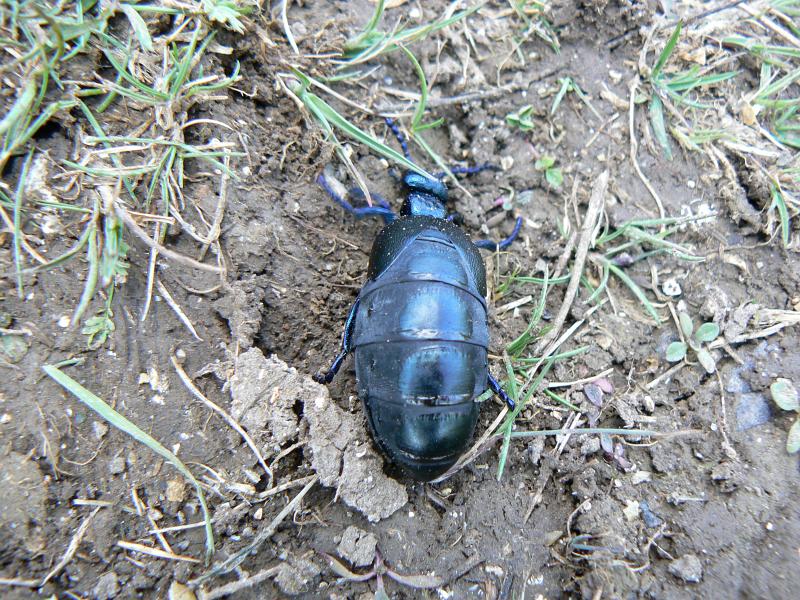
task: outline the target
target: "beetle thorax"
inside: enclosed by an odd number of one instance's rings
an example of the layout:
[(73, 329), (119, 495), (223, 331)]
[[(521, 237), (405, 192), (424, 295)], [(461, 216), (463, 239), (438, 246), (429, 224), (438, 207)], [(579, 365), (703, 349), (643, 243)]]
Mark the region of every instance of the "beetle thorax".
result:
[(441, 181), (427, 177), (414, 172), (407, 172), (402, 179), (406, 189), (407, 195), (400, 212), (404, 216), (428, 216), (445, 219), (446, 214), (445, 203), (447, 199), (447, 188)]

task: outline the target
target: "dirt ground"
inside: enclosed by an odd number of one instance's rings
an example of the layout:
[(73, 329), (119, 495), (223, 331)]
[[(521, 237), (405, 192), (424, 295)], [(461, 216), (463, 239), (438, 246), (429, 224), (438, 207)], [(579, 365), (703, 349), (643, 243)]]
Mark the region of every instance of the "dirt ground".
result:
[[(750, 328), (748, 305), (792, 312), (800, 302), (798, 255), (764, 232), (768, 197), (740, 156), (726, 155), (738, 172), (734, 182), (705, 156), (673, 146), (674, 158), (667, 161), (646, 131), (646, 110), (637, 110), (638, 161), (671, 216), (706, 215), (676, 231), (670, 239), (706, 260), (692, 263), (661, 253), (625, 268), (659, 310), (659, 327), (617, 278), (608, 283), (612, 300), (591, 313), (566, 348), (589, 345), (589, 352), (557, 363), (545, 382), (579, 382), (557, 390), (590, 415), (584, 380), (607, 371), (597, 427), (632, 427), (683, 434), (664, 438), (618, 438), (625, 456), (617, 460), (601, 449), (598, 436), (513, 440), (501, 481), (496, 481), (499, 443), (441, 484), (414, 484), (376, 458), (368, 438), (350, 360), (327, 391), (309, 379), (337, 353), (343, 321), (362, 284), (378, 220), (355, 220), (327, 197), (314, 180), (328, 162), (343, 182), (349, 175), (275, 79), (293, 63), (314, 77), (324, 75), (315, 56), (334, 52), (364, 24), (373, 4), (357, 2), (291, 3), (287, 16), (304, 57), (294, 56), (279, 27), (258, 20), (245, 34), (221, 33), (235, 53), (209, 58), (228, 72), (238, 59), (242, 77), (226, 101), (195, 105), (191, 116), (234, 124), (246, 148), (229, 188), (220, 244), (227, 271), (222, 288), (217, 275), (162, 260), (158, 274), (197, 331), (195, 338), (158, 292), (144, 322), (140, 318), (146, 292), (148, 248), (131, 237), (127, 281), (113, 298), (114, 332), (102, 348), (87, 351), (85, 336), (62, 325), (81, 293), (86, 265), (74, 262), (28, 280), (25, 300), (17, 299), (13, 277), (0, 280), (4, 327), (30, 330), (21, 360), (0, 364), (0, 579), (41, 580), (78, 538), (68, 563), (42, 587), (1, 586), (3, 598), (191, 598), (268, 569), (266, 576), (231, 597), (375, 598), (375, 582), (349, 582), (331, 569), (324, 552), (362, 573), (377, 550), (394, 572), (442, 578), (435, 588), (421, 591), (383, 577), (390, 598), (789, 598), (800, 585), (800, 465), (785, 447), (791, 417), (771, 403), (768, 387), (779, 377), (800, 382), (800, 347), (796, 327), (739, 343), (730, 342)], [(430, 119), (444, 117), (445, 125), (424, 133), (446, 162), (494, 163), (504, 168), (460, 179), (469, 194), (452, 187), (453, 207), (470, 237), (498, 239), (511, 233), (513, 218), (498, 219), (494, 200), (515, 190), (514, 212), (525, 220), (519, 239), (502, 254), (484, 253), (490, 278), (491, 369), (503, 374), (502, 349), (525, 330), (536, 302), (508, 311), (497, 308), (541, 289), (520, 281), (497, 293), (509, 274), (541, 275), (544, 264), (552, 271), (566, 247), (557, 223), (584, 211), (594, 180), (606, 169), (611, 177), (605, 207), (609, 226), (659, 215), (657, 205), (631, 164), (627, 89), (652, 22), (665, 19), (656, 3), (588, 0), (554, 3), (549, 15), (561, 51), (534, 36), (511, 49), (518, 22), (481, 13), (470, 16), (471, 43), (456, 25), (411, 45), (431, 84)], [(260, 548), (231, 573), (210, 578), (192, 592), (182, 587), (208, 570), (202, 563), (163, 559), (119, 546), (120, 540), (163, 549), (153, 530), (203, 521), (195, 492), (165, 460), (108, 424), (44, 374), (40, 367), (70, 358), (86, 359), (64, 370), (180, 457), (205, 486), (217, 547), (212, 567), (251, 543), (299, 493), (308, 489)], [(713, 350), (719, 374), (707, 374), (695, 360), (667, 376), (666, 346), (679, 337), (668, 308), (670, 301), (699, 321), (715, 321), (729, 343)], [(346, 91), (358, 103), (380, 111), (412, 111), (414, 105), (384, 89), (418, 90), (417, 79), (402, 52), (381, 56), (377, 69)], [(517, 420), (516, 430), (564, 428), (571, 411), (539, 393)], [(352, 159), (371, 187), (399, 207), (398, 188), (381, 158), (354, 144)], [(271, 482), (241, 436), (186, 388), (173, 364), (173, 356), (204, 396), (233, 415), (255, 440), (275, 476)], [(174, 555), (203, 559), (204, 529), (196, 526), (162, 533)], [(445, 2), (409, 2), (388, 11), (384, 21), (431, 19), (447, 7)], [(38, 140), (56, 160), (75, 143), (68, 128), (52, 127)], [(553, 189), (534, 162), (546, 154), (557, 158), (565, 183)], [(572, 92), (549, 114), (560, 79), (568, 76), (591, 98), (591, 108)], [(505, 116), (531, 104), (536, 127), (526, 133), (509, 125)], [(359, 114), (359, 125), (396, 147), (380, 118)], [(189, 177), (183, 193), (202, 203), (218, 191)], [(484, 433), (503, 407), (495, 399), (484, 403), (477, 435)], [(194, 256), (199, 248), (186, 234), (169, 234), (168, 246)], [(566, 326), (586, 316), (589, 292), (580, 289)], [(552, 320), (563, 302), (564, 285), (548, 295), (545, 317)], [(5, 236), (0, 252), (3, 270), (13, 269), (11, 240)], [(463, 94), (494, 88), (500, 82), (505, 91), (453, 100)], [(2, 175), (13, 183), (21, 164), (15, 160)], [(677, 296), (664, 295), (668, 279), (681, 287)], [(411, 148), (416, 160), (435, 170), (419, 148)], [(590, 268), (588, 275), (596, 286), (601, 273)]]

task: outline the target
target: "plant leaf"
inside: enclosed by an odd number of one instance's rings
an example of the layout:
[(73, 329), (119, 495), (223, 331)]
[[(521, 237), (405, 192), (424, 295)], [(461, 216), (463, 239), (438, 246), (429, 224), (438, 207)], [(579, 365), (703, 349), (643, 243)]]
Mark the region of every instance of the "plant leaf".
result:
[(710, 343), (718, 337), (720, 332), (720, 327), (715, 323), (709, 322), (707, 323), (703, 323), (698, 329), (695, 335), (696, 339), (701, 342)]
[(691, 318), (688, 314), (684, 312), (679, 312), (679, 321), (681, 329), (685, 337), (690, 337), (694, 330), (694, 326), (693, 322)]
[(670, 362), (677, 362), (682, 360), (686, 355), (687, 350), (687, 346), (685, 343), (678, 341), (672, 343), (667, 347), (666, 354), (666, 359)]
[(800, 398), (798, 398), (798, 391), (790, 380), (783, 378), (778, 378), (770, 387), (771, 396), (775, 402), (781, 409), (789, 411), (800, 411)]
[(787, 452), (791, 454), (795, 453), (800, 451), (800, 417), (794, 423), (790, 429), (787, 438)]
[(706, 372), (710, 374), (716, 372), (716, 365), (714, 360), (712, 356), (709, 351), (704, 348), (700, 348), (696, 353), (697, 357), (699, 361), (706, 371)]
[(649, 104), (649, 115), (656, 139), (661, 147), (667, 160), (672, 160), (673, 155), (667, 134), (664, 118), (662, 101), (658, 96), (654, 95)]
[(552, 167), (555, 163), (555, 159), (552, 157), (547, 155), (543, 155), (540, 159), (536, 160), (534, 165), (536, 169), (548, 169)]
[(152, 52), (153, 50), (153, 43), (146, 24), (144, 20), (138, 12), (129, 4), (122, 4), (120, 8), (126, 16), (141, 46), (146, 50)]
[(676, 27), (660, 55), (651, 73), (651, 80), (655, 80), (659, 75), (661, 70), (674, 50), (681, 32), (682, 26), (682, 21), (679, 21)]
[(557, 188), (561, 186), (563, 182), (563, 176), (562, 172), (560, 168), (550, 168), (545, 171), (545, 178), (552, 187)]

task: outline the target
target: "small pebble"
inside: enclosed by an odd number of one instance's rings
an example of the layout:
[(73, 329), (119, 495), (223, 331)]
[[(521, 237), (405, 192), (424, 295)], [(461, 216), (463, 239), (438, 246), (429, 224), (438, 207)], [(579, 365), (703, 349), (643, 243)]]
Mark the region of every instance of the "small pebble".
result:
[(703, 573), (702, 565), (698, 557), (694, 554), (687, 554), (671, 562), (668, 568), (670, 573), (688, 583), (697, 583), (701, 581)]
[(97, 600), (109, 600), (116, 597), (120, 589), (118, 581), (118, 576), (112, 571), (101, 576), (98, 581), (93, 590), (93, 597)]
[(677, 297), (682, 294), (682, 290), (680, 285), (675, 278), (671, 278), (664, 281), (662, 285), (662, 290), (665, 295), (672, 297)]
[(126, 466), (126, 462), (125, 457), (121, 456), (115, 456), (109, 463), (109, 470), (110, 474), (115, 475), (120, 474), (125, 472)]
[(658, 527), (663, 524), (663, 520), (654, 513), (651, 510), (647, 501), (640, 502), (641, 515), (646, 527), (650, 528), (654, 528)]
[(736, 406), (736, 411), (737, 431), (743, 431), (767, 423), (772, 417), (772, 408), (765, 396), (759, 393), (745, 393), (738, 395), (738, 402)]

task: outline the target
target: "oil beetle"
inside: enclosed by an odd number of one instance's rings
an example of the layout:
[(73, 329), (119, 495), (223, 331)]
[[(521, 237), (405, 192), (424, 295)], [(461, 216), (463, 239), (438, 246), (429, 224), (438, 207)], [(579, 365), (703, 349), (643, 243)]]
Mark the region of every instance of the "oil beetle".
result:
[[(348, 353), (354, 353), (357, 386), (374, 440), (385, 455), (416, 480), (431, 481), (452, 466), (469, 445), (478, 420), (479, 404), (474, 400), (489, 388), (513, 409), (513, 403), (488, 370), (489, 335), (487, 317), (485, 268), (478, 248), (505, 248), (517, 236), (522, 220), (518, 218), (512, 235), (501, 243), (471, 241), (446, 215), (447, 190), (441, 179), (434, 179), (409, 171), (402, 178), (406, 196), (397, 219), (386, 201), (376, 195), (377, 205), (354, 209), (322, 174), (318, 181), (334, 200), (357, 216), (381, 216), (386, 223), (374, 242), (369, 260), (368, 277), (346, 319), (341, 348), (329, 371), (315, 375), (316, 382), (330, 384)], [(410, 161), (407, 145), (395, 123), (386, 121)], [(456, 169), (460, 173), (475, 173), (486, 166)]]

